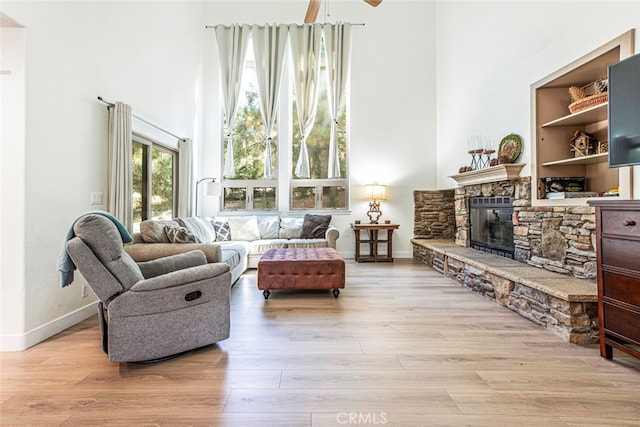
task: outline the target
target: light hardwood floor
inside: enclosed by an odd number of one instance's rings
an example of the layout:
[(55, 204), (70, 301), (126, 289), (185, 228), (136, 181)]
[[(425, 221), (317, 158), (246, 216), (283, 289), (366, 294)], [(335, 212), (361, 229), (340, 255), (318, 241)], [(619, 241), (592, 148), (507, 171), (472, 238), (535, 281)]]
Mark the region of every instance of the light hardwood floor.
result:
[(337, 300), (327, 291), (274, 291), (266, 302), (256, 287), (255, 269), (244, 275), (232, 290), (232, 338), (167, 362), (146, 365), (109, 363), (101, 350), (97, 319), (93, 317), (26, 351), (0, 353), (1, 371), (0, 415), (1, 425), (90, 426), (273, 426), (312, 427), (379, 425), (404, 427), (415, 426), (640, 426), (640, 361), (615, 351), (613, 362), (600, 358), (596, 346), (575, 346), (418, 263), (398, 260), (393, 264), (359, 264), (347, 261), (347, 285)]

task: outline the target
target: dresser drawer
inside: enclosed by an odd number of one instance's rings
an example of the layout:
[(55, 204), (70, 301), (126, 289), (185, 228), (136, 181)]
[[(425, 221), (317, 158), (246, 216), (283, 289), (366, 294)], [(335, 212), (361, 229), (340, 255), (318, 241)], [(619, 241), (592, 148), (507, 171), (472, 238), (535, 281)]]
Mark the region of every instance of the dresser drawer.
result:
[(617, 334), (632, 340), (636, 343), (640, 344), (640, 313), (628, 310), (605, 302), (604, 305), (604, 312), (605, 332), (609, 331)]
[(601, 210), (602, 232), (604, 234), (613, 234), (618, 235), (640, 237), (640, 211), (612, 210)]
[(602, 250), (602, 262), (603, 266), (613, 266), (627, 269), (629, 270), (640, 271), (640, 242), (606, 237), (603, 237), (601, 242)]
[(606, 271), (603, 271), (603, 292), (604, 296), (631, 304), (640, 307), (640, 278), (636, 278)]

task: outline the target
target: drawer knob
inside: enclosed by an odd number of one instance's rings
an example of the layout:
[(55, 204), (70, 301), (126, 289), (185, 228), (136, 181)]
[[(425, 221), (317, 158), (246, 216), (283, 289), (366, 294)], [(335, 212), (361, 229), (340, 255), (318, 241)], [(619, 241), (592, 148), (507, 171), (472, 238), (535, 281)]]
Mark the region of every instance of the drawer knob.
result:
[(632, 220), (625, 220), (624, 222), (623, 220), (623, 225), (626, 226), (634, 226), (636, 225), (636, 221)]

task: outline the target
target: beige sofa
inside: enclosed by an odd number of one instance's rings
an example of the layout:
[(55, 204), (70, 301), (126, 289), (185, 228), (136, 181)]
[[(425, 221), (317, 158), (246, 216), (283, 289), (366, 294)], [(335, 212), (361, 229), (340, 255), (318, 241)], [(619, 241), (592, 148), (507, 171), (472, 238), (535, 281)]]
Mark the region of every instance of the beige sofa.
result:
[(283, 217), (277, 214), (270, 215), (236, 215), (232, 216), (175, 218), (175, 220), (148, 220), (141, 223), (139, 232), (133, 234), (133, 242), (125, 246), (125, 250), (139, 263), (161, 257), (199, 249), (204, 252), (208, 262), (225, 262), (231, 267), (232, 283), (236, 281), (247, 268), (256, 268), (260, 257), (269, 249), (280, 248), (336, 247), (336, 241), (339, 237), (339, 230), (330, 224), (331, 215), (306, 215), (302, 217)]

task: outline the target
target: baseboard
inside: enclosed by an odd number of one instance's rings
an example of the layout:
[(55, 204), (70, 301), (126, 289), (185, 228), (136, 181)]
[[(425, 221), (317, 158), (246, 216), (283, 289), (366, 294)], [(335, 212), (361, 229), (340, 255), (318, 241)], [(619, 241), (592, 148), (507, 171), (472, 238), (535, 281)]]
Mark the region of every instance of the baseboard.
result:
[(31, 330), (24, 334), (20, 335), (4, 335), (0, 337), (0, 351), (22, 351), (39, 343), (97, 313), (97, 305), (98, 301), (96, 301), (58, 318), (50, 322)]

